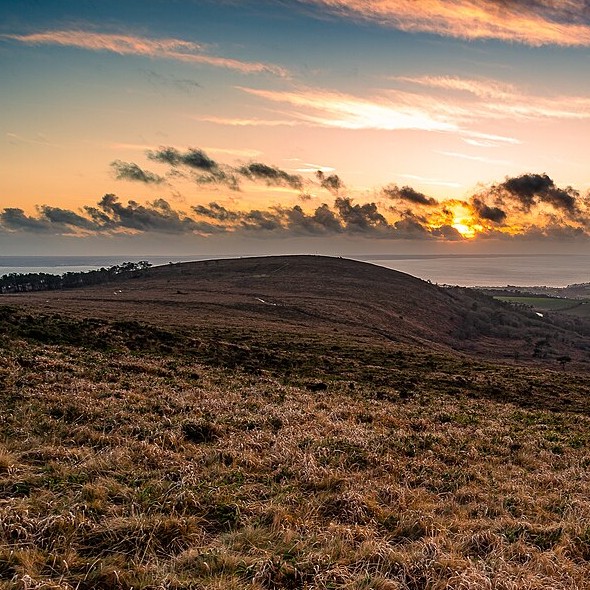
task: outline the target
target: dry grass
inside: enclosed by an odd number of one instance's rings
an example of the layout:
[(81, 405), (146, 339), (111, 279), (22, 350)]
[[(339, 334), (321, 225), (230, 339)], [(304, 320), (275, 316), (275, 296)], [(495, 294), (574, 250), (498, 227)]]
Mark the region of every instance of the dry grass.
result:
[[(412, 357), (416, 366), (401, 367), (398, 356), (390, 366), (352, 374), (330, 375), (327, 391), (310, 391), (311, 373), (297, 379), (262, 369), (255, 374), (202, 364), (178, 354), (109, 353), (19, 342), (0, 350), (2, 373), (0, 432), (0, 589), (125, 589), (252, 589), (341, 588), (386, 590), (461, 589), (525, 590), (590, 588), (590, 418), (585, 414), (528, 408), (505, 401), (508, 389), (547, 389), (567, 396), (567, 378), (558, 372), (537, 373), (441, 361), (430, 355)], [(589, 390), (582, 377), (571, 377), (578, 396)], [(481, 394), (492, 382), (495, 389), (489, 396)], [(459, 366), (468, 379), (456, 376)]]

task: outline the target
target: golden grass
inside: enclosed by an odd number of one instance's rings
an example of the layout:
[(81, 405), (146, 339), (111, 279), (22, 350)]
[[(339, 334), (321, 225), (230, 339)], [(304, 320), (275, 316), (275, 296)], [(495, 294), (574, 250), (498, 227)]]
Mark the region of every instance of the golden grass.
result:
[[(477, 379), (499, 378), (473, 373), (473, 382), (454, 387), (454, 374), (437, 365), (412, 396), (403, 396), (398, 383), (332, 378), (326, 391), (312, 392), (306, 385), (263, 371), (258, 376), (194, 363), (187, 356), (112, 354), (20, 342), (18, 348), (0, 349), (3, 377), (0, 443), (0, 588), (214, 589), (343, 588), (390, 590), (447, 589), (537, 590), (590, 588), (590, 419), (584, 414), (533, 409), (468, 395)], [(541, 373), (533, 386), (542, 387)], [(546, 379), (561, 380), (557, 372)]]

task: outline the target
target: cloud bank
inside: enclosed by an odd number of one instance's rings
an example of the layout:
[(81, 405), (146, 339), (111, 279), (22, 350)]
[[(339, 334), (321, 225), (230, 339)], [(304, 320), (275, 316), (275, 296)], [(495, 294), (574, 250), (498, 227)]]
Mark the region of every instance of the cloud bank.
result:
[[(0, 209), (0, 232), (7, 235), (16, 233), (73, 236), (104, 235), (130, 235), (150, 233), (212, 237), (226, 235), (274, 238), (347, 236), (397, 240), (402, 239), (446, 241), (498, 239), (590, 239), (590, 196), (569, 186), (560, 187), (545, 173), (528, 173), (508, 178), (480, 189), (467, 198), (436, 199), (413, 188), (392, 183), (372, 192), (377, 197), (367, 202), (359, 202), (352, 197), (339, 175), (327, 175), (319, 170), (309, 178), (290, 173), (275, 166), (257, 161), (232, 166), (220, 164), (198, 148), (183, 150), (164, 146), (146, 153), (149, 159), (171, 170), (187, 170), (200, 185), (208, 178), (228, 189), (234, 189), (238, 179), (263, 186), (282, 187), (288, 201), (298, 200), (305, 204), (277, 204), (263, 208), (245, 208), (216, 201), (192, 205), (185, 210), (178, 209), (163, 197), (143, 203), (133, 199), (123, 202), (114, 193), (105, 194), (95, 205), (87, 205), (76, 211), (40, 204), (32, 215), (15, 207)], [(141, 169), (137, 164), (114, 161), (112, 167), (118, 179), (166, 187), (163, 176)]]

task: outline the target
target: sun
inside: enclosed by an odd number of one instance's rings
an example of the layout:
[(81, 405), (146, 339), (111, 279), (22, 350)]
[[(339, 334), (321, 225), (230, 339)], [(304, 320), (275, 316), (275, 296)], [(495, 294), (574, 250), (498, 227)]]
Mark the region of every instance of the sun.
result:
[(473, 216), (471, 209), (466, 203), (456, 202), (447, 209), (449, 216), (447, 223), (449, 223), (463, 238), (470, 239), (475, 238), (479, 232), (483, 231), (483, 228)]
[(458, 221), (460, 220), (454, 220), (452, 227), (458, 231), (464, 238), (474, 238), (476, 234), (476, 229), (472, 226), (465, 224), (464, 220)]
[(451, 227), (458, 233), (461, 238), (469, 240), (475, 239), (481, 234), (486, 233), (486, 228), (482, 223), (470, 204), (456, 200), (448, 200), (440, 210), (433, 212), (429, 220), (429, 224), (432, 229), (439, 229), (443, 227), (447, 228)]

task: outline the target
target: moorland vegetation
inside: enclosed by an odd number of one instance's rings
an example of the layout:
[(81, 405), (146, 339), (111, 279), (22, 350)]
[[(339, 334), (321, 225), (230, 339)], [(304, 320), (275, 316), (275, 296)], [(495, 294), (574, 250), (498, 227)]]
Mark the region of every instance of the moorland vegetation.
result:
[[(77, 290), (7, 295), (0, 302), (0, 588), (45, 589), (257, 589), (338, 588), (415, 590), (422, 589), (585, 589), (590, 578), (590, 385), (586, 327), (583, 318), (539, 318), (536, 314), (460, 289), (443, 290), (399, 273), (345, 260), (310, 257), (284, 257), (147, 268), (141, 277)], [(490, 318), (490, 329), (465, 331), (465, 317)], [(535, 342), (548, 339), (548, 355), (535, 356)], [(556, 359), (569, 354), (567, 367)]]

